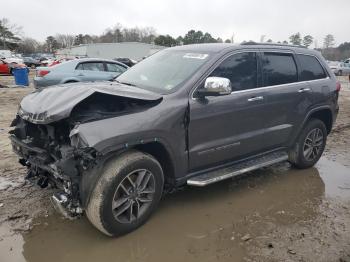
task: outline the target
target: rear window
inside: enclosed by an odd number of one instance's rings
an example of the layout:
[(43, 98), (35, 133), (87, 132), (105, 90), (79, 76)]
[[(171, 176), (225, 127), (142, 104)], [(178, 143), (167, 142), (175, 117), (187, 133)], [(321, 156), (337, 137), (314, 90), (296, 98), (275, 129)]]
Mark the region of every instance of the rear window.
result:
[(107, 71), (112, 72), (116, 72), (121, 73), (127, 70), (126, 69), (126, 68), (123, 67), (117, 64), (113, 63), (106, 63), (107, 67)]
[(81, 63), (77, 66), (76, 70), (80, 70), (95, 71), (104, 71), (104, 67), (103, 63), (97, 62), (84, 62), (86, 63)]
[(263, 58), (262, 62), (263, 66), (263, 80), (264, 86), (271, 86), (285, 84), (295, 82), (297, 82), (298, 78), (297, 73), (297, 68), (292, 54), (278, 53), (271, 53), (265, 52)]
[(327, 76), (323, 68), (320, 63), (316, 58), (317, 57), (306, 55), (298, 55), (298, 57), (300, 64), (301, 69), (300, 67), (301, 72), (300, 77), (300, 81), (306, 81), (320, 79), (324, 78)]

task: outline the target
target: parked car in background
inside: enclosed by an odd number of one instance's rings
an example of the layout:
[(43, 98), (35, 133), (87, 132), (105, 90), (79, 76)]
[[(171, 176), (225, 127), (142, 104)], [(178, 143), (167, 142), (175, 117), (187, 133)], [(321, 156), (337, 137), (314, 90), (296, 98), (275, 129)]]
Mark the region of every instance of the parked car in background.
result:
[(15, 56), (10, 56), (12, 57), (0, 57), (8, 63), (11, 64), (11, 63), (18, 64), (23, 64), (23, 59)]
[(0, 58), (4, 60), (8, 63), (23, 64), (23, 60), (20, 54), (15, 54), (13, 53), (9, 50), (0, 50)]
[(41, 62), (37, 59), (35, 59), (31, 57), (23, 57), (23, 61), (26, 66), (28, 67), (35, 68), (41, 65)]
[(52, 64), (55, 60), (54, 58), (50, 58), (42, 57), (39, 59), (40, 61), (41, 66), (48, 66)]
[(38, 67), (36, 73), (36, 77), (34, 77), (34, 84), (35, 88), (39, 88), (53, 85), (77, 82), (98, 81), (102, 81), (111, 80), (118, 76), (122, 73), (128, 69), (128, 66), (116, 61), (100, 59), (88, 58), (83, 59), (77, 59), (69, 61), (64, 62), (51, 67)]
[(22, 67), (20, 68), (26, 67), (26, 65), (21, 63), (11, 63), (7, 62), (7, 59), (0, 59), (0, 73), (3, 74), (12, 74), (12, 70), (17, 67)]
[(350, 63), (338, 62), (329, 62), (328, 64), (331, 69), (335, 75), (340, 76), (345, 76), (350, 75)]
[(0, 58), (2, 58), (11, 57), (12, 53), (10, 50), (0, 50)]
[(122, 63), (130, 67), (131, 67), (137, 63), (137, 61), (127, 58), (115, 58), (114, 60)]
[(5, 75), (11, 74), (11, 68), (10, 68), (8, 63), (5, 60), (1, 59), (0, 60), (0, 74), (7, 74)]

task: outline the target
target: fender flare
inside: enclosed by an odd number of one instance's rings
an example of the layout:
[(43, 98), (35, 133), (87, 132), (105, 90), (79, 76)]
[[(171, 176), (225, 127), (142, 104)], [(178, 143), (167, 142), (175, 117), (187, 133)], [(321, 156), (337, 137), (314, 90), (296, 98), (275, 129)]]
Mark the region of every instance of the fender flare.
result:
[(291, 145), (294, 145), (298, 137), (308, 120), (310, 119), (311, 115), (319, 111), (324, 110), (328, 110), (331, 112), (332, 122), (333, 124), (333, 112), (330, 106), (328, 105), (322, 105), (324, 106), (320, 106), (310, 109), (312, 110), (309, 110), (301, 124), (298, 128), (298, 130), (296, 131), (294, 136), (293, 139), (290, 140), (292, 141)]
[[(95, 186), (103, 171), (103, 169), (106, 163), (113, 158), (127, 151), (135, 149), (135, 147), (140, 146), (145, 146), (151, 142), (144, 142), (142, 143), (136, 143), (131, 145), (127, 147), (120, 145), (119, 147), (115, 147), (114, 150), (110, 150), (101, 154), (97, 159), (98, 163), (93, 167), (83, 173), (79, 186), (80, 198), (82, 206), (85, 209), (89, 203), (91, 195), (95, 187)], [(174, 159), (175, 155), (171, 152), (170, 147), (167, 147), (163, 140), (161, 141), (158, 139), (156, 142), (161, 144), (167, 151), (172, 162), (175, 163)], [(142, 141), (147, 141), (146, 139)]]

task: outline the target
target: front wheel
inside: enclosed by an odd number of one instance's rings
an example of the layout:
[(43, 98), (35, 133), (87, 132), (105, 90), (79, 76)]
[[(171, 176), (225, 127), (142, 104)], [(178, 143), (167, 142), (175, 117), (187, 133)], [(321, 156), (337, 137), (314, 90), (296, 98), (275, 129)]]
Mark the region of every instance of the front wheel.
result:
[(327, 130), (325, 124), (321, 120), (317, 119), (311, 119), (306, 125), (299, 136), (295, 145), (293, 149), (289, 153), (289, 161), (296, 167), (302, 169), (312, 167), (320, 158), (325, 148), (327, 137)]
[(153, 156), (137, 151), (130, 151), (108, 161), (92, 193), (86, 212), (88, 218), (93, 225), (102, 232), (110, 236), (117, 236), (129, 233), (145, 223), (157, 206), (161, 198), (163, 190), (164, 178), (162, 169), (159, 163)]

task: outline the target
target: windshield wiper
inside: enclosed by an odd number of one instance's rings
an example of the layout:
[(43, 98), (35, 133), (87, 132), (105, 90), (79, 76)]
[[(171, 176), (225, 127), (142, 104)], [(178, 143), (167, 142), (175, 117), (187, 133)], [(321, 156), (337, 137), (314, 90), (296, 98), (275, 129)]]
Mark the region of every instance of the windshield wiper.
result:
[(122, 84), (130, 86), (137, 87), (136, 85), (128, 82), (123, 82), (116, 80), (115, 79), (116, 82)]

